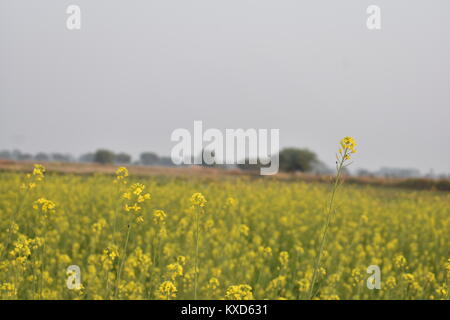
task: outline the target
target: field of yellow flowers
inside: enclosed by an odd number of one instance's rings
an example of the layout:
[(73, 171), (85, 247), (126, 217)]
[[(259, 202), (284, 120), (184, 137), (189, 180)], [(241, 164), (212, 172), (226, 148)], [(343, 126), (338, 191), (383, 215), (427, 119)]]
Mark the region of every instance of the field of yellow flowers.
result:
[[(203, 178), (183, 179), (171, 177), (140, 178), (131, 176), (125, 168), (118, 168), (115, 176), (104, 174), (87, 175), (46, 173), (42, 166), (36, 165), (32, 173), (0, 172), (0, 299), (318, 299), (448, 299), (450, 280), (450, 193), (429, 191), (405, 191), (399, 189), (346, 185), (338, 191), (329, 228), (317, 272), (313, 294), (310, 290), (330, 193), (330, 185), (322, 183), (284, 182), (273, 179), (255, 179), (243, 177), (209, 180)], [(367, 267), (375, 264), (381, 268), (381, 290), (367, 288)], [(78, 266), (80, 278), (75, 277), (69, 266)]]

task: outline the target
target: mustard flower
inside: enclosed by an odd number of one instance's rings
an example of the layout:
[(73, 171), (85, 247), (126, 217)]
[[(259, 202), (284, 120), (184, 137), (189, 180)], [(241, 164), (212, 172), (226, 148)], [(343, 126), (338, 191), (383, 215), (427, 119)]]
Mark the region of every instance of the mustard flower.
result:
[(228, 300), (253, 300), (254, 298), (252, 292), (252, 287), (248, 285), (244, 284), (240, 284), (242, 285), (234, 285), (229, 287), (226, 292), (225, 298)]
[(159, 287), (158, 292), (158, 296), (160, 299), (169, 300), (172, 298), (176, 298), (177, 289), (175, 285), (172, 281), (164, 281)]
[(197, 192), (192, 195), (190, 200), (192, 205), (196, 207), (205, 207), (205, 206), (207, 202), (205, 198), (202, 194)]

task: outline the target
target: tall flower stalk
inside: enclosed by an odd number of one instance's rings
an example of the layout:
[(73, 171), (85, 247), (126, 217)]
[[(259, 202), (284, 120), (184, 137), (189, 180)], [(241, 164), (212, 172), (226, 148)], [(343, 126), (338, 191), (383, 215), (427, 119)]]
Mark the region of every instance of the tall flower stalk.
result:
[(40, 198), (33, 203), (33, 209), (39, 212), (39, 219), (42, 225), (42, 232), (41, 236), (42, 238), (41, 263), (40, 268), (41, 268), (40, 272), (39, 287), (39, 299), (42, 299), (44, 283), (44, 272), (46, 265), (45, 266), (46, 256), (46, 247), (48, 238), (47, 235), (48, 231), (49, 221), (52, 215), (54, 215), (56, 206), (54, 202), (45, 198)]
[(140, 214), (141, 208), (142, 203), (151, 198), (150, 193), (144, 193), (145, 185), (138, 183), (134, 183), (136, 184), (131, 185), (128, 189), (122, 196), (125, 201), (123, 208), (125, 212), (129, 214), (127, 225), (127, 230), (122, 252), (121, 255), (121, 259), (117, 273), (115, 294), (113, 295), (117, 298), (119, 291), (120, 284), (122, 272), (127, 258), (127, 251), (130, 238), (131, 229), (134, 222), (141, 224), (144, 220), (143, 216)]
[(207, 202), (204, 196), (200, 193), (194, 193), (191, 197), (190, 202), (191, 200), (192, 207), (195, 212), (195, 239), (196, 245), (194, 261), (194, 299), (197, 300), (198, 277), (198, 271), (199, 249), (199, 214), (204, 212), (204, 208)]
[(327, 208), (326, 219), (320, 241), (319, 250), (314, 266), (313, 276), (312, 277), (310, 287), (309, 298), (312, 299), (315, 294), (314, 290), (320, 266), (320, 264), (327, 236), (328, 231), (334, 212), (334, 201), (336, 193), (338, 189), (342, 183), (342, 175), (343, 169), (352, 163), (348, 161), (351, 159), (351, 154), (356, 153), (355, 146), (356, 148), (356, 143), (353, 138), (348, 136), (343, 138), (340, 142), (340, 148), (336, 156), (336, 174), (332, 189), (331, 194)]

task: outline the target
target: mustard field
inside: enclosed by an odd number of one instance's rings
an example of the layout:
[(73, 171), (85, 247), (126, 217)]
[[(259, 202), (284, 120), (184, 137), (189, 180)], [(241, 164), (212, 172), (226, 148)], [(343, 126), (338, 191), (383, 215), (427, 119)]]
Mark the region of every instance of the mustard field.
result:
[[(402, 189), (344, 185), (336, 193), (332, 215), (319, 264), (316, 263), (332, 185), (324, 183), (287, 182), (263, 178), (229, 177), (222, 179), (159, 177), (134, 177), (124, 168), (118, 168), (115, 176), (104, 174), (85, 175), (48, 173), (38, 164), (31, 173), (0, 172), (0, 299), (449, 299), (450, 257), (450, 193), (428, 191), (406, 191)], [(369, 266), (380, 267), (380, 289), (370, 287), (372, 273), (367, 272)], [(311, 287), (314, 270), (317, 274), (313, 291)]]

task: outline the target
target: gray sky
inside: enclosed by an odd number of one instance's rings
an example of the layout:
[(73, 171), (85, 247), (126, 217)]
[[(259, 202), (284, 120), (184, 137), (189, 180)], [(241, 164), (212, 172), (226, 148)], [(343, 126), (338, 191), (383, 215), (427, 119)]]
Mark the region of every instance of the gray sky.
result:
[[(450, 172), (450, 41), (450, 1), (382, 0), (312, 0), (308, 1), (288, 0), (88, 0), (52, 1), (0, 0), (0, 150), (17, 148), (29, 152), (69, 152), (76, 155), (102, 147), (136, 154), (147, 150), (169, 155), (172, 145), (170, 134), (176, 128), (193, 129), (193, 120), (203, 120), (205, 128), (280, 128), (280, 146), (308, 147), (317, 152), (322, 160), (332, 166), (339, 139), (346, 135), (354, 136), (360, 145), (354, 167), (376, 169), (381, 166), (414, 167), (426, 172), (433, 167), (438, 172)], [(371, 4), (380, 5), (382, 12), (382, 30), (370, 32), (366, 27), (366, 8)], [(66, 7), (71, 4), (80, 5), (82, 12), (82, 28), (78, 31), (66, 30)]]

